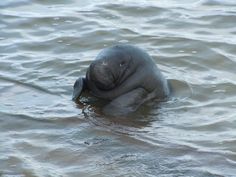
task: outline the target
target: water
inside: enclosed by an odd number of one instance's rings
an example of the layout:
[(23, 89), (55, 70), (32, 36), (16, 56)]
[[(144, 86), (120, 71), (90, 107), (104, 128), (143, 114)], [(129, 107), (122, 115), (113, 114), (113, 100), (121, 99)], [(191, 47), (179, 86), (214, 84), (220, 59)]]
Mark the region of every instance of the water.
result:
[[(0, 176), (6, 177), (11, 176), (53, 176), (81, 176), (85, 177), (98, 176), (161, 176), (165, 177), (180, 176), (207, 177), (224, 176), (236, 176), (236, 76), (235, 72), (236, 64), (236, 20), (236, 4), (234, 0), (191, 0), (135, 1), (131, 0), (103, 1), (87, 1), (71, 0), (67, 1), (11, 0), (0, 1), (0, 133)], [(99, 105), (93, 104), (76, 105), (71, 101), (72, 87), (76, 78), (85, 74), (87, 67), (100, 50), (117, 42), (134, 44), (146, 50), (154, 59), (163, 73), (168, 79), (175, 80), (174, 84), (178, 94), (167, 102), (153, 106), (143, 106), (134, 114), (127, 117), (113, 118), (103, 116), (100, 112)], [(189, 88), (184, 87), (179, 83), (187, 83)]]

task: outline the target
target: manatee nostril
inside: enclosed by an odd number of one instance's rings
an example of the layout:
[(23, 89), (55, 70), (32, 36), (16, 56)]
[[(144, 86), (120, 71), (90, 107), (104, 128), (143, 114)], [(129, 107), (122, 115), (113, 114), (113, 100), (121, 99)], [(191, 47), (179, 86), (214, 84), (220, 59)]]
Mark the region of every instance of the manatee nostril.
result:
[(109, 67), (107, 63), (100, 62), (96, 62), (91, 65), (89, 75), (90, 78), (98, 88), (104, 90), (108, 90), (114, 87), (115, 78), (113, 73)]

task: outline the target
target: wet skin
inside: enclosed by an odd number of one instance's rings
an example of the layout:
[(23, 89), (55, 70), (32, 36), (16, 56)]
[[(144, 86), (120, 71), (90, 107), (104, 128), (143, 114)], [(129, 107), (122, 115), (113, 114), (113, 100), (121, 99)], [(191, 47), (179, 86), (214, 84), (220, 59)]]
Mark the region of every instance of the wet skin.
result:
[(114, 115), (121, 115), (130, 113), (136, 111), (138, 107), (146, 102), (155, 98), (159, 100), (164, 100), (169, 96), (170, 92), (167, 80), (165, 79), (153, 60), (145, 51), (137, 47), (130, 45), (117, 45), (103, 49), (89, 66), (85, 77), (79, 77), (76, 81), (74, 85), (73, 100), (75, 101), (79, 99), (82, 93), (86, 90), (92, 95), (98, 98), (109, 100), (109, 104), (104, 106), (103, 111), (105, 114)]

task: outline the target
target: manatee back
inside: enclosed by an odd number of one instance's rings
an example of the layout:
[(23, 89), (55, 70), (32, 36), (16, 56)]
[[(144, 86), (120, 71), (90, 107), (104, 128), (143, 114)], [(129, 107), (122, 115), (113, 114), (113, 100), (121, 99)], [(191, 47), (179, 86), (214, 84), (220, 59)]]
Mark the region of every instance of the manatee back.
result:
[(149, 91), (149, 92), (156, 91), (158, 95), (158, 97), (165, 97), (170, 94), (169, 93), (170, 91), (169, 86), (167, 81), (161, 72), (159, 68), (151, 56), (145, 51), (135, 46), (129, 45), (123, 45), (122, 47), (129, 51), (131, 54), (133, 59), (138, 63), (139, 67), (140, 68), (136, 69), (137, 72), (139, 77), (142, 82), (142, 87)]

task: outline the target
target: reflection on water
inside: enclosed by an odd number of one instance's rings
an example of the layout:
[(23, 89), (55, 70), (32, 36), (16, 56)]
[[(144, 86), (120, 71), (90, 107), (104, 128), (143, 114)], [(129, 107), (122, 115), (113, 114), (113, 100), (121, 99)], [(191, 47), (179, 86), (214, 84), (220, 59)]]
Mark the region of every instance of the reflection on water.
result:
[[(236, 41), (235, 33), (236, 3), (232, 0), (184, 0), (180, 2), (175, 0), (155, 1), (135, 1), (131, 0), (114, 2), (106, 1), (80, 1), (76, 0), (64, 1), (53, 1), (5, 0), (0, 2), (0, 131), (0, 176), (135, 176), (234, 176), (236, 172), (236, 133), (235, 129), (236, 85), (235, 79), (236, 57), (235, 47)], [(163, 73), (174, 85), (174, 95), (169, 101), (158, 104), (154, 102), (141, 107), (137, 112), (129, 116), (116, 118), (102, 116), (98, 103), (76, 105), (71, 101), (72, 87), (76, 78), (85, 74), (87, 67), (100, 50), (117, 42), (133, 44), (145, 49), (154, 59)]]

